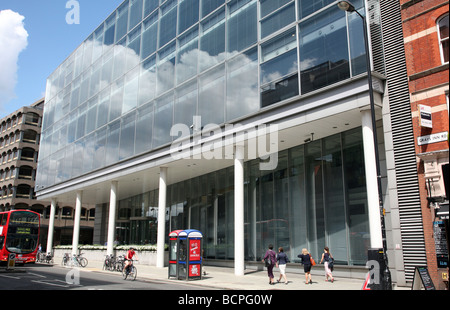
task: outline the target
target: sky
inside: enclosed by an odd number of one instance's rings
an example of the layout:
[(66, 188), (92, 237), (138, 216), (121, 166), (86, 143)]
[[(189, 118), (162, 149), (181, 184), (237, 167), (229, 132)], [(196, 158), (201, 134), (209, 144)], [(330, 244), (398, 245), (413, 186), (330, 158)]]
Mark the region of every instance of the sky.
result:
[(46, 81), (49, 76), (124, 0), (0, 0), (0, 119), (24, 106), (28, 106), (45, 96)]

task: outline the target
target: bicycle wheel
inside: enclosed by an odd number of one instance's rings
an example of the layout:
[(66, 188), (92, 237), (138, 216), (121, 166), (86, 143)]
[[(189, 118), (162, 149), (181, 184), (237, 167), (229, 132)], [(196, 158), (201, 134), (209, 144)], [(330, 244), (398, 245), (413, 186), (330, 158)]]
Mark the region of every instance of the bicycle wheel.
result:
[(124, 265), (123, 262), (120, 261), (116, 263), (115, 270), (119, 272), (123, 272)]
[(122, 276), (124, 280), (126, 280), (129, 274), (129, 268), (127, 268), (122, 271)]
[(109, 267), (108, 269), (109, 271), (113, 271), (115, 270), (115, 266), (116, 264), (114, 260), (111, 260), (108, 267)]
[(88, 260), (86, 258), (82, 257), (80, 257), (78, 261), (80, 266), (84, 268), (85, 267), (87, 266), (88, 262)]
[(136, 278), (137, 274), (137, 270), (135, 266), (133, 266), (129, 269), (131, 269), (129, 275), (129, 277), (133, 282)]

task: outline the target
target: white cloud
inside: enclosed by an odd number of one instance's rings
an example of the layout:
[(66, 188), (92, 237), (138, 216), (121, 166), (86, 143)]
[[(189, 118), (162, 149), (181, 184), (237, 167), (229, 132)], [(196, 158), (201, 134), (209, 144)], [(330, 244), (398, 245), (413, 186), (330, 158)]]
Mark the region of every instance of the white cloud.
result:
[(14, 89), (17, 82), (18, 58), (20, 53), (27, 47), (28, 34), (23, 24), (24, 16), (10, 10), (2, 10), (0, 13), (0, 107), (15, 97)]

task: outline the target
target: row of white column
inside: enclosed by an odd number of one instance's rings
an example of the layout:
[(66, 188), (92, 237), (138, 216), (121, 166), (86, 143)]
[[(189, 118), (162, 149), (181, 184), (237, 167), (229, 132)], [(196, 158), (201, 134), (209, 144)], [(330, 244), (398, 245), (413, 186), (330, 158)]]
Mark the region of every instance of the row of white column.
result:
[[(244, 164), (244, 152), (243, 147), (237, 147), (236, 151), (235, 170), (235, 242), (235, 273), (238, 275), (244, 275)], [(161, 167), (159, 181), (159, 200), (157, 246), (157, 268), (164, 268), (165, 234), (165, 209), (167, 193), (167, 175), (168, 169), (165, 167)], [(113, 254), (113, 249), (115, 233), (115, 223), (117, 204), (118, 181), (111, 181), (107, 243), (107, 254)], [(72, 247), (72, 255), (76, 255), (79, 243), (80, 223), (80, 219), (82, 203), (82, 191), (77, 192)], [(54, 225), (55, 212), (57, 203), (57, 199), (52, 199), (49, 223), (47, 246), (48, 251), (53, 248)]]
[[(371, 243), (371, 247), (376, 248), (382, 248), (382, 239), (377, 184), (377, 178), (371, 116), (369, 111), (362, 111), (362, 121), (365, 159), (366, 177), (369, 211), (369, 216)], [(244, 146), (237, 146), (235, 150), (234, 168), (235, 168), (234, 184), (235, 192), (234, 196), (235, 232), (235, 275), (244, 276), (245, 264), (244, 235)], [(168, 169), (165, 167), (161, 167), (159, 181), (159, 203), (157, 237), (157, 268), (164, 268), (165, 226), (165, 220), (166, 216), (165, 211), (167, 192), (167, 177)], [(118, 181), (112, 181), (111, 183), (107, 245), (107, 254), (113, 254), (113, 248), (115, 233), (115, 223), (117, 204), (117, 199)], [(77, 254), (80, 226), (80, 219), (82, 203), (82, 191), (77, 191), (76, 205), (72, 249), (72, 254)], [(57, 202), (56, 199), (52, 199), (48, 236), (47, 249), (52, 249), (53, 242), (55, 210)]]

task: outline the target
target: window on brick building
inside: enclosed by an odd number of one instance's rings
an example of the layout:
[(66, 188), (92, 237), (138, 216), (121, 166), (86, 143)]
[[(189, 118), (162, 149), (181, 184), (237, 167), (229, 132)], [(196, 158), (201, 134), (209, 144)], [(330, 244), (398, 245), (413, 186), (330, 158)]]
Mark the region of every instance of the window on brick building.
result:
[(449, 61), (449, 15), (447, 14), (438, 20), (438, 31), (440, 43), (441, 57), (442, 63), (448, 63)]

